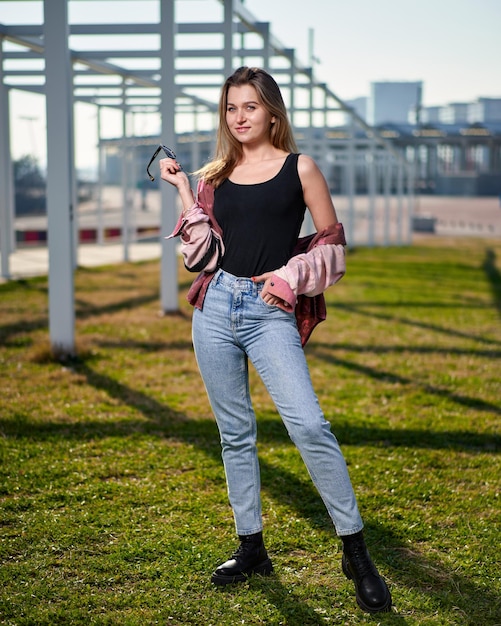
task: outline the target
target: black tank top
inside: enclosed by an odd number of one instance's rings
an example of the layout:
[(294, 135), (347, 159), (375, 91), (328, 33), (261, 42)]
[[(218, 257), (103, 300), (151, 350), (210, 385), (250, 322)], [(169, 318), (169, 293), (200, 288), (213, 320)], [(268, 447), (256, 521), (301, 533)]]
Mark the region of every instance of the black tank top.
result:
[(289, 154), (278, 174), (268, 181), (256, 184), (236, 184), (227, 179), (215, 190), (214, 205), (214, 214), (223, 231), (225, 253), (221, 266), (223, 270), (240, 277), (250, 277), (275, 270), (287, 263), (291, 256), (299, 234), (305, 211), (305, 206), (301, 182), (297, 170), (298, 154)]

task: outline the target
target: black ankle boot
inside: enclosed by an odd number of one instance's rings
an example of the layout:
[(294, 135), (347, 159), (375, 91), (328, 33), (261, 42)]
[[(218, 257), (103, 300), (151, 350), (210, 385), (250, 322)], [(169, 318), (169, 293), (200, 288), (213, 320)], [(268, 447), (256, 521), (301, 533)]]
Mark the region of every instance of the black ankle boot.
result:
[(346, 577), (354, 582), (357, 602), (360, 608), (369, 613), (387, 612), (391, 610), (392, 600), (388, 587), (373, 563), (367, 549), (362, 532), (342, 537), (343, 545), (342, 568)]
[(217, 568), (212, 575), (211, 582), (217, 585), (225, 585), (237, 582), (245, 581), (251, 574), (269, 575), (274, 570), (264, 545), (262, 533), (260, 532), (255, 534), (246, 536), (239, 536), (240, 541), (240, 545), (229, 560), (224, 563)]

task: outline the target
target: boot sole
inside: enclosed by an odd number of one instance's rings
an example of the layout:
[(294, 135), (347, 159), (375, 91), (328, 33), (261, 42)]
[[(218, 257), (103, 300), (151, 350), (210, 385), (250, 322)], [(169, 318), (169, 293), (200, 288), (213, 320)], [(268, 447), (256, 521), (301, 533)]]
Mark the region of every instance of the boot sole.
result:
[(251, 576), (255, 574), (263, 576), (269, 576), (273, 571), (273, 566), (271, 560), (268, 558), (251, 569), (247, 572), (238, 574), (231, 576), (218, 575), (215, 571), (212, 575), (211, 582), (218, 586), (223, 586), (235, 583), (244, 582)]
[[(378, 608), (371, 607), (365, 604), (359, 596), (357, 589), (355, 585), (356, 599), (358, 605), (363, 611), (368, 613), (373, 614), (384, 612), (391, 612), (392, 602), (392, 598), (389, 590), (387, 586), (385, 581), (383, 580), (388, 594), (387, 601), (384, 605)], [(344, 574), (348, 580), (353, 580), (353, 577), (346, 566), (343, 558), (342, 560), (342, 570)]]

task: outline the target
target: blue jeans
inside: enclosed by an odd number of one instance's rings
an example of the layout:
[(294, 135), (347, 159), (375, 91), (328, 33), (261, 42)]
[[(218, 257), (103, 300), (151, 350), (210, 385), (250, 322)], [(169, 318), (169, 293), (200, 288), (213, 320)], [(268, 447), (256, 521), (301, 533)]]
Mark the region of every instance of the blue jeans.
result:
[(354, 534), (363, 527), (344, 458), (337, 441), (324, 417), (313, 389), (294, 314), (266, 304), (259, 295), (264, 283), (253, 283), (249, 278), (238, 278), (219, 269), (209, 286), (202, 311), (195, 308), (193, 319), (193, 341), (197, 361), (219, 429), (229, 498), (233, 511), (237, 533), (242, 536), (262, 531), (259, 465), (256, 444), (257, 427), (249, 390), (248, 359), (252, 362), (263, 381), (284, 423), (290, 437), (298, 449), (334, 523), (338, 536)]

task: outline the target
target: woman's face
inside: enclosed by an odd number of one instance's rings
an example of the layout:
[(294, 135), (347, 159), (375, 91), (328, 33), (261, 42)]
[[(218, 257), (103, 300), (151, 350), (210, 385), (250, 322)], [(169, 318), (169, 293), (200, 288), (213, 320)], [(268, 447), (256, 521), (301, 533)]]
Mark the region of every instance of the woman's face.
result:
[(238, 86), (231, 86), (228, 91), (227, 97), (226, 116), (226, 122), (231, 133), (240, 143), (248, 145), (253, 145), (265, 142), (269, 142), (271, 125), (274, 121), (274, 117), (269, 113), (262, 103), (255, 88), (249, 84)]

